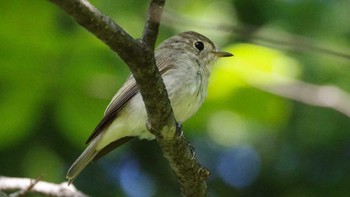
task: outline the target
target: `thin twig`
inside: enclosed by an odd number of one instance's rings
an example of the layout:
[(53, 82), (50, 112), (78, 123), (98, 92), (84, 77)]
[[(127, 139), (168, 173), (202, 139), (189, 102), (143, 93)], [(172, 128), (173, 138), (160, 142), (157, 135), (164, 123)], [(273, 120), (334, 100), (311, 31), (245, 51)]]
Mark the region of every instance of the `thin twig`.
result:
[(73, 186), (68, 186), (67, 182), (66, 182), (59, 184), (52, 183), (41, 181), (37, 179), (23, 178), (14, 178), (10, 177), (0, 176), (0, 191), (14, 191), (19, 190), (19, 192), (17, 192), (13, 195), (11, 196), (20, 196), (23, 194), (30, 192), (34, 193), (38, 193), (46, 196), (61, 197), (67, 197), (71, 196), (78, 197), (87, 197), (87, 195), (79, 191)]
[(10, 194), (10, 197), (19, 197), (23, 196), (29, 192), (31, 192), (33, 188), (42, 178), (41, 176), (36, 179), (32, 179), (30, 185), (26, 188), (23, 190), (21, 190), (17, 192)]
[(145, 24), (144, 30), (143, 34), (142, 39), (150, 49), (154, 50), (157, 37), (159, 28), (160, 20), (162, 15), (163, 9), (165, 2), (165, 0), (154, 0), (150, 2), (148, 14), (146, 23)]

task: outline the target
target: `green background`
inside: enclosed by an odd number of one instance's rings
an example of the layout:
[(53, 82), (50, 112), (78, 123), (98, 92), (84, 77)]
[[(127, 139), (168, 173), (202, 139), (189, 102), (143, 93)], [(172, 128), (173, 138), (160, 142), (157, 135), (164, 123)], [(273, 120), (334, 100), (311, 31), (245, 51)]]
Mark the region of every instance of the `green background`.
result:
[[(208, 186), (208, 196), (350, 196), (350, 127), (349, 114), (341, 113), (350, 106), (349, 94), (350, 88), (349, 59), (326, 53), (319, 53), (313, 46), (319, 46), (349, 54), (350, 34), (350, 2), (346, 0), (265, 0), (246, 0), (192, 1), (167, 1), (158, 42), (182, 31), (194, 30), (208, 36), (223, 49), (233, 53), (236, 57), (219, 60), (212, 73), (207, 100), (196, 115), (183, 124), (186, 136), (195, 148), (199, 162), (211, 170)], [(0, 122), (0, 175), (15, 177), (28, 177), (35, 178), (42, 176), (43, 180), (58, 183), (65, 181), (65, 173), (72, 163), (84, 149), (84, 142), (102, 117), (105, 108), (114, 94), (129, 75), (128, 68), (109, 48), (80, 26), (56, 6), (47, 1), (19, 1), (1, 0), (0, 5)], [(179, 196), (179, 185), (155, 141), (134, 140), (87, 167), (74, 183), (78, 189), (92, 196)], [(133, 36), (137, 37), (141, 35), (149, 1), (95, 0), (93, 4), (110, 16)], [(266, 91), (265, 87), (287, 87), (286, 92), (297, 84), (304, 86), (312, 85), (314, 91), (295, 91), (294, 96), (306, 95), (306, 100), (321, 101), (330, 108), (316, 106), (314, 102), (307, 104)], [(260, 37), (280, 40), (289, 42), (280, 44), (264, 40)], [(240, 34), (233, 26), (251, 30)]]

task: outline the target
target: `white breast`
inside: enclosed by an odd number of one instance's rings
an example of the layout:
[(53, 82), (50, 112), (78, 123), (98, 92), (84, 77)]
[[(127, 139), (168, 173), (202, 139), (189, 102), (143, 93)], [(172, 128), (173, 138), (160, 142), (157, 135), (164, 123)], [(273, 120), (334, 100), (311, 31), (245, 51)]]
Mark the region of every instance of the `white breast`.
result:
[(203, 76), (205, 75), (204, 70), (198, 65), (190, 66), (187, 64), (185, 64), (189, 62), (179, 62), (179, 66), (178, 66), (167, 73), (163, 78), (165, 84), (167, 88), (168, 93), (174, 113), (176, 120), (183, 122), (190, 118), (193, 114), (197, 112), (203, 101), (206, 95), (207, 85), (207, 78)]

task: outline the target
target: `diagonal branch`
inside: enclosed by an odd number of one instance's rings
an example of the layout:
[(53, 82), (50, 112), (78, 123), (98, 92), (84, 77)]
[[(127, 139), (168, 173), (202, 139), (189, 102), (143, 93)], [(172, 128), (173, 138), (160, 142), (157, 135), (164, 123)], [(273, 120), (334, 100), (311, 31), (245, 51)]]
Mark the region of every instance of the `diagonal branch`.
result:
[[(175, 121), (165, 87), (159, 72), (155, 65), (154, 51), (138, 40), (133, 38), (109, 17), (103, 14), (86, 0), (49, 0), (56, 4), (70, 15), (82, 26), (92, 33), (101, 40), (121, 57), (121, 58), (128, 66), (132, 72), (137, 83), (144, 101), (148, 115), (149, 123), (155, 131), (161, 131), (166, 125), (174, 128), (173, 131), (175, 131)], [(148, 25), (149, 28), (145, 28), (145, 32), (151, 31), (153, 36), (157, 36), (158, 29), (158, 25)], [(150, 36), (146, 36), (148, 40), (151, 40)]]
[(163, 81), (159, 72), (156, 66), (154, 55), (154, 49), (159, 27), (159, 22), (162, 12), (165, 0), (151, 0), (146, 24), (144, 30), (142, 40), (134, 39), (109, 17), (103, 14), (86, 0), (49, 0), (62, 8), (66, 13), (70, 15), (81, 25), (101, 40), (120, 56), (122, 60), (126, 63), (132, 72), (140, 90), (147, 112), (148, 117), (147, 128), (155, 135), (164, 155), (169, 162), (179, 181), (181, 186), (182, 195), (187, 196), (206, 196), (206, 180), (209, 175), (209, 171), (204, 168), (195, 160), (193, 150), (182, 134), (182, 128), (177, 126)]
[(350, 98), (350, 94), (338, 87), (331, 85), (317, 85), (301, 81), (295, 80), (290, 83), (286, 84), (272, 85), (264, 85), (256, 83), (249, 83), (249, 85), (261, 90), (280, 96), (287, 98), (307, 104), (315, 106), (324, 107), (330, 108), (343, 114), (350, 117), (350, 106), (349, 102)]

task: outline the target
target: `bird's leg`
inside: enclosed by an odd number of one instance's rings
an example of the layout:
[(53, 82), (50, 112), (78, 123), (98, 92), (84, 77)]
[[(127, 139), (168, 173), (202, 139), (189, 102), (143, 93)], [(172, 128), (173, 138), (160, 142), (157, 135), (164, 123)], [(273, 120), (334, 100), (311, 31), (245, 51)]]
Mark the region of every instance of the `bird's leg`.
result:
[(183, 137), (183, 133), (182, 124), (181, 122), (176, 122), (176, 134), (178, 138), (179, 138)]

